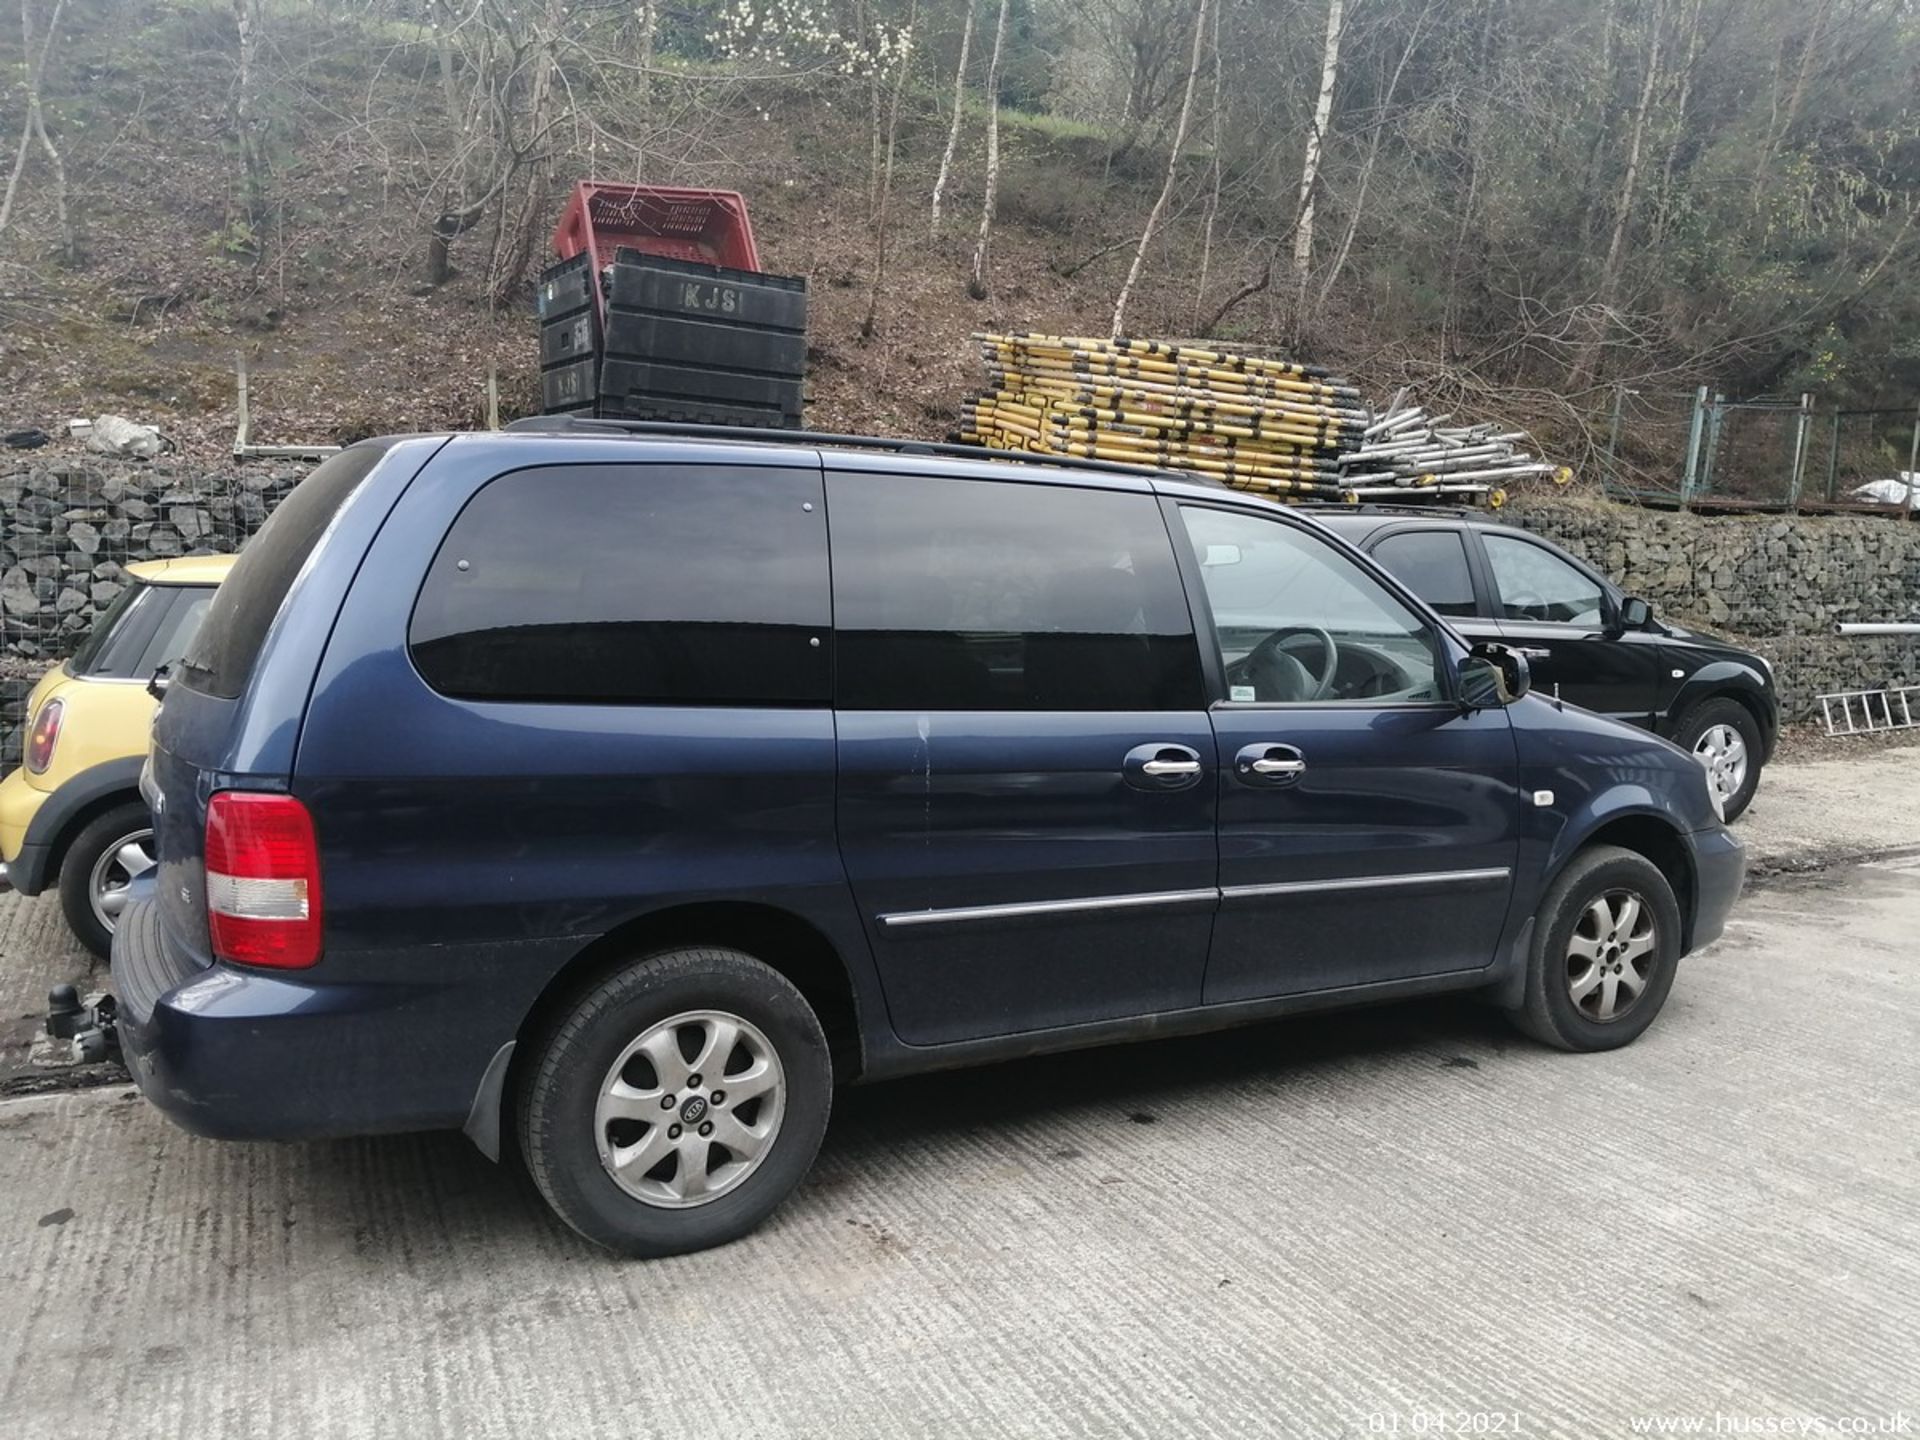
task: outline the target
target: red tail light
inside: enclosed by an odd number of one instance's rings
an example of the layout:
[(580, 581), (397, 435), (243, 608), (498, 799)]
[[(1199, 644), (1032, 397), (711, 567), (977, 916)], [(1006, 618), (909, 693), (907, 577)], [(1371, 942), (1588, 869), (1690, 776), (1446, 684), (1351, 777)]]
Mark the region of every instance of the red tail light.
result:
[(232, 791), (215, 793), (209, 802), (205, 851), (206, 885), (212, 946), (218, 958), (250, 965), (284, 968), (309, 967), (320, 958), (322, 943), (322, 903), (318, 853), (311, 817), (301, 801), (287, 795)]
[(24, 762), (28, 771), (35, 774), (43, 774), (50, 764), (60, 732), (64, 704), (60, 698), (53, 698), (44, 703), (38, 712), (25, 747)]

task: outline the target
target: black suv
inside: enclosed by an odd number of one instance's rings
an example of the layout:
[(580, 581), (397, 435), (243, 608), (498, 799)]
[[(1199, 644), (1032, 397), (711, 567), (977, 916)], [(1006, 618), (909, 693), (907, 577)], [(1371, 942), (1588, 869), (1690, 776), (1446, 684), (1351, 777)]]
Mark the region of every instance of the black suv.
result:
[(1363, 507), (1326, 516), (1329, 526), (1385, 567), (1470, 639), (1510, 644), (1529, 659), (1533, 689), (1616, 719), (1647, 728), (1696, 755), (1707, 768), (1730, 821), (1747, 809), (1777, 737), (1781, 709), (1771, 668), (1764, 658), (1721, 641), (1655, 622), (1650, 607), (1563, 550), (1522, 529), (1457, 512)]

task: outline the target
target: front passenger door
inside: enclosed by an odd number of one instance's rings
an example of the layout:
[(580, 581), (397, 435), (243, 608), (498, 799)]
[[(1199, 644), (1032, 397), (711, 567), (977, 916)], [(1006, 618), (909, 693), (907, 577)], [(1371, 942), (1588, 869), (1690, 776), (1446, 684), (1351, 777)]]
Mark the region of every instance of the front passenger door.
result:
[(1623, 643), (1617, 628), (1612, 598), (1598, 579), (1543, 543), (1511, 532), (1481, 532), (1499, 624), (1506, 640), (1529, 659), (1533, 690), (1643, 728), (1650, 727), (1660, 694), (1661, 662), (1656, 645)]
[(1516, 750), (1506, 710), (1465, 710), (1453, 694), (1457, 645), (1349, 555), (1290, 519), (1224, 507), (1183, 503), (1175, 521), (1187, 540), (1197, 619), (1212, 651), (1217, 691), (1211, 714), (1219, 749), (1220, 906), (1206, 977), (1205, 1000), (1215, 1003), (1352, 987), (1481, 969), (1492, 961), (1509, 903), (1519, 824)]

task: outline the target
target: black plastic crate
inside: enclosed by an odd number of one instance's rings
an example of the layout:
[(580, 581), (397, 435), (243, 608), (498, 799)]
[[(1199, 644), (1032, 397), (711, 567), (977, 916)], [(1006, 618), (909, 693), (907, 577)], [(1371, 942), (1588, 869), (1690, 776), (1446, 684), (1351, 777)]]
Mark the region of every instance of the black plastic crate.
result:
[(584, 311), (595, 309), (588, 255), (583, 254), (558, 263), (544, 271), (536, 291), (537, 313), (543, 324)]
[(610, 359), (642, 359), (771, 376), (798, 381), (806, 374), (806, 335), (719, 323), (686, 317), (633, 312), (615, 308), (608, 317), (605, 352)]
[(747, 423), (797, 427), (803, 409), (804, 385), (799, 379), (692, 367), (659, 360), (640, 361), (611, 356), (602, 363), (600, 379), (600, 403), (603, 414), (643, 418), (695, 419), (707, 423)]
[(541, 375), (543, 413), (589, 409), (597, 405), (599, 396), (599, 363), (597, 359), (590, 358), (570, 364), (545, 369)]
[(804, 279), (665, 258), (621, 248), (608, 277), (606, 302), (609, 312), (625, 310), (660, 315), (701, 318), (708, 321), (804, 335), (807, 322), (807, 285)]

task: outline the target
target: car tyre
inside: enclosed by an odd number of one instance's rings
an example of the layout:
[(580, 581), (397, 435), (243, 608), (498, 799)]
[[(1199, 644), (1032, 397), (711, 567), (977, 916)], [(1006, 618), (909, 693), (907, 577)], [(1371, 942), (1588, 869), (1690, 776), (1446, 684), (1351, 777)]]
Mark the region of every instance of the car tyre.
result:
[[(152, 818), (144, 802), (136, 800), (119, 804), (89, 822), (71, 841), (62, 858), (59, 882), (61, 904), (70, 929), (89, 951), (103, 960), (109, 957), (112, 938), (111, 910), (113, 894), (124, 889), (125, 882), (152, 868)], [(117, 857), (131, 845), (139, 848), (139, 859), (131, 864), (118, 863)]]
[(1734, 820), (1748, 807), (1758, 786), (1762, 764), (1762, 742), (1759, 727), (1750, 711), (1737, 700), (1723, 696), (1707, 699), (1687, 712), (1675, 733), (1674, 742), (1702, 761), (1709, 771), (1709, 782), (1720, 791), (1726, 821)]
[(1550, 888), (1537, 913), (1521, 1006), (1507, 1014), (1522, 1031), (1549, 1046), (1574, 1053), (1615, 1049), (1633, 1041), (1653, 1023), (1671, 989), (1680, 955), (1682, 919), (1672, 888), (1664, 874), (1644, 856), (1617, 847), (1597, 845), (1578, 853)]
[(738, 950), (701, 946), (651, 955), (609, 974), (579, 996), (534, 1043), (518, 1092), (517, 1133), (527, 1170), (547, 1203), (574, 1231), (602, 1246), (635, 1257), (667, 1256), (725, 1244), (752, 1231), (795, 1189), (815, 1159), (832, 1106), (832, 1064), (820, 1021), (795, 987), (768, 965)]

